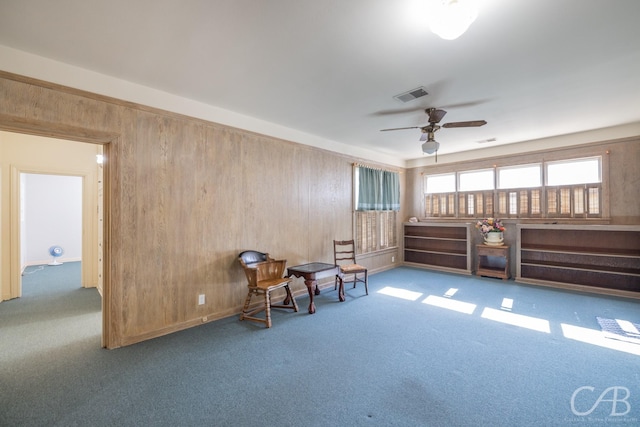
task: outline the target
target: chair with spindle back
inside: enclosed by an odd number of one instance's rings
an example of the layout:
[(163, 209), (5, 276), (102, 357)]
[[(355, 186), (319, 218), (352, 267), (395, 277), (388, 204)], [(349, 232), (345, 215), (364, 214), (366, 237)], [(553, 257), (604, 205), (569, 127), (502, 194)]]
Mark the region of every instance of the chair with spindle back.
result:
[(348, 283), (353, 282), (353, 288), (355, 288), (358, 282), (364, 283), (366, 295), (368, 295), (368, 272), (367, 268), (356, 263), (355, 250), (355, 245), (354, 240), (350, 240), (342, 241), (334, 240), (334, 263), (339, 266), (343, 277), (336, 276), (334, 290), (338, 285), (338, 280)]
[[(242, 312), (240, 316), (240, 320), (249, 320), (257, 322), (265, 323), (267, 328), (272, 327), (271, 314), (271, 308), (278, 308), (291, 309), (297, 312), (298, 307), (294, 297), (290, 289), (291, 278), (283, 277), (286, 266), (286, 260), (276, 260), (272, 258), (266, 253), (251, 250), (240, 253), (238, 259), (244, 270), (248, 283), (248, 292)], [(271, 292), (279, 288), (284, 288), (286, 292), (286, 298), (282, 304), (271, 304)], [(263, 297), (263, 301), (258, 307), (251, 307), (251, 300), (254, 295)], [(265, 317), (263, 318), (254, 316), (258, 313), (265, 310)]]

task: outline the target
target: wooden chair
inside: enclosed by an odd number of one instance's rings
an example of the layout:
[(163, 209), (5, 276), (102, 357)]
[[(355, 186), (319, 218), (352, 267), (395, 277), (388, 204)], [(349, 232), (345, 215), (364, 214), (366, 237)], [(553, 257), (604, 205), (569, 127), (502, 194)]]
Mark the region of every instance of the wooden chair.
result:
[[(294, 297), (290, 289), (291, 278), (287, 278), (283, 277), (286, 266), (286, 260), (276, 260), (270, 257), (269, 254), (256, 251), (244, 251), (239, 256), (239, 261), (245, 272), (248, 283), (248, 292), (242, 312), (240, 316), (240, 320), (248, 320), (265, 323), (267, 328), (272, 327), (271, 314), (271, 308), (277, 308), (292, 309), (297, 313), (298, 307)], [(271, 304), (271, 292), (283, 287), (286, 291), (286, 298), (282, 304)], [(251, 308), (251, 300), (253, 295), (259, 296), (263, 296), (263, 302), (258, 307)], [(263, 318), (254, 316), (261, 311), (265, 311), (265, 317)]]
[[(353, 288), (355, 288), (358, 282), (364, 283), (366, 295), (368, 295), (368, 272), (367, 268), (356, 263), (355, 252), (355, 247), (354, 240), (338, 241), (334, 239), (334, 263), (339, 266), (343, 277), (336, 276), (334, 290), (338, 285), (338, 280), (342, 281), (342, 285), (345, 283), (353, 282)], [(344, 286), (340, 287), (344, 290)]]

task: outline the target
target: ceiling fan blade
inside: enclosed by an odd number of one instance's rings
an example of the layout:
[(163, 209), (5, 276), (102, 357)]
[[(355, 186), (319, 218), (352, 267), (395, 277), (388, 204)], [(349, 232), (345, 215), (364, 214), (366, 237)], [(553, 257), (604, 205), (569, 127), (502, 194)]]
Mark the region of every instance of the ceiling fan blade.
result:
[(420, 129), (424, 127), (425, 126), (413, 126), (411, 127), (394, 128), (384, 129), (379, 130), (382, 131), (393, 131), (398, 130), (415, 129)]
[(439, 109), (427, 109), (426, 112), (428, 114), (430, 123), (439, 123), (442, 119), (447, 113), (445, 110)]
[(441, 105), (440, 108), (445, 109), (453, 109), (470, 107), (480, 105), (490, 101), (492, 100), (490, 98), (486, 98), (484, 99), (480, 99), (472, 101)]
[(403, 114), (415, 112), (420, 112), (424, 111), (424, 107), (415, 107), (411, 108), (398, 109), (388, 110), (382, 110), (372, 113), (372, 115), (377, 116), (383, 116), (390, 115)]
[(488, 123), (484, 120), (476, 120), (476, 121), (454, 122), (443, 124), (442, 127), (447, 128), (452, 128), (473, 127), (478, 127), (486, 124)]

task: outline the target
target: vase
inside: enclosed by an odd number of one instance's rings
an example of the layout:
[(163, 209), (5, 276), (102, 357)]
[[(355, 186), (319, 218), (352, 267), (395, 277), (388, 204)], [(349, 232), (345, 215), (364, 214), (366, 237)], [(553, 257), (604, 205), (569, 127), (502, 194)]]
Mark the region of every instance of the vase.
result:
[(504, 244), (503, 237), (503, 232), (490, 232), (485, 235), (484, 236), (484, 242), (486, 245), (495, 246), (500, 246)]

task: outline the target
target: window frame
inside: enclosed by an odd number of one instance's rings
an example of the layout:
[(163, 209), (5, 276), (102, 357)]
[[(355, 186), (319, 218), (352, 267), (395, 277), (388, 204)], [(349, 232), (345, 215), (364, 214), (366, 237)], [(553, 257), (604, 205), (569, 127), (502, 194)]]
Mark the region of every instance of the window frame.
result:
[[(585, 157), (575, 158), (570, 159), (560, 160), (553, 160), (544, 162), (544, 186), (575, 186), (592, 184), (597, 183), (602, 183), (603, 177), (603, 164), (602, 156), (589, 156)], [(552, 166), (560, 164), (564, 164), (577, 163), (583, 161), (587, 161), (590, 160), (598, 160), (598, 179), (597, 181), (570, 183), (550, 184), (548, 183), (549, 177), (549, 166)]]
[[(467, 192), (487, 191), (496, 189), (496, 168), (485, 168), (481, 169), (478, 169), (459, 171), (456, 172), (456, 187), (457, 192)], [(461, 190), (461, 176), (467, 174), (483, 173), (481, 172), (491, 172), (492, 176), (492, 184), (491, 188), (485, 188), (469, 189)]]
[(453, 177), (454, 181), (453, 184), (452, 191), (441, 191), (429, 193), (430, 194), (441, 194), (446, 193), (455, 192), (457, 188), (457, 173), (455, 172), (451, 172), (449, 173), (433, 174), (429, 175), (425, 175), (423, 179), (423, 183), (425, 191), (425, 195), (426, 194), (426, 190), (428, 187), (428, 178), (431, 177), (438, 177), (449, 176)]
[[(494, 165), (494, 190), (460, 191), (459, 178), (461, 174), (490, 169), (486, 168), (465, 169), (454, 172), (438, 173), (424, 176), (423, 181), (424, 204), (423, 214), (428, 218), (460, 218), (491, 217), (533, 219), (558, 219), (565, 218), (578, 220), (609, 217), (608, 191), (608, 183), (605, 178), (608, 170), (608, 158), (600, 154), (577, 157), (568, 157), (515, 164)], [(593, 159), (598, 159), (599, 182), (552, 186), (547, 185), (547, 165), (567, 163)], [(433, 194), (426, 193), (426, 184), (429, 176), (445, 175), (455, 173), (456, 179), (456, 191), (447, 193), (435, 193), (435, 195), (453, 197), (455, 201), (455, 212), (433, 212)], [(541, 186), (529, 187), (516, 186), (512, 187), (500, 183), (500, 170), (539, 165)], [(469, 209), (472, 202), (474, 209)]]
[[(352, 176), (353, 184), (352, 206), (353, 218), (353, 233), (355, 245), (356, 255), (368, 254), (392, 248), (398, 247), (398, 210), (358, 210), (358, 176), (360, 167), (370, 168), (369, 166), (354, 164)], [(386, 169), (374, 168), (376, 169), (399, 174), (400, 172)]]
[[(496, 184), (495, 188), (498, 190), (504, 190), (524, 188), (537, 188), (541, 187), (544, 181), (544, 177), (543, 168), (544, 170), (543, 162), (534, 162), (536, 163), (531, 163), (512, 165), (496, 167), (496, 175), (495, 173)], [(500, 171), (505, 170), (523, 169), (533, 166), (538, 166), (539, 178), (539, 185), (535, 186), (523, 186), (519, 185), (513, 186), (501, 186)]]

